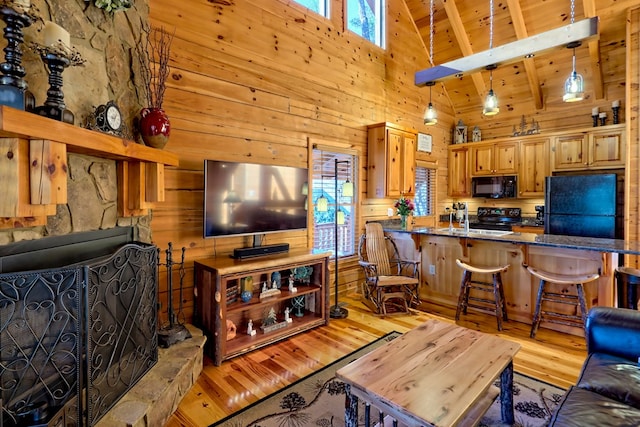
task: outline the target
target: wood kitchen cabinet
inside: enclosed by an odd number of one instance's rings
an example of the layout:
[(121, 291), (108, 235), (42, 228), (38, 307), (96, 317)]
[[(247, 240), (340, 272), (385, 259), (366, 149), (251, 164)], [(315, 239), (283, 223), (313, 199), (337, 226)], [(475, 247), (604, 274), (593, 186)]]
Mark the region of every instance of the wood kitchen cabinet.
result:
[(550, 175), (549, 156), (549, 138), (537, 139), (521, 141), (519, 145), (519, 159), (520, 159), (518, 171), (518, 197), (544, 197), (544, 189), (545, 177)]
[(415, 176), (417, 131), (389, 123), (381, 123), (374, 125), (368, 126), (368, 198), (396, 198), (402, 195), (411, 196), (415, 195)]
[(553, 170), (572, 170), (601, 169), (623, 167), (625, 163), (624, 153), (625, 149), (625, 138), (624, 125), (619, 124), (596, 129), (589, 132), (585, 131), (555, 137), (551, 151)]
[(474, 145), (471, 148), (471, 174), (475, 176), (488, 175), (513, 174), (517, 173), (518, 157), (517, 142), (500, 142), (502, 143)]
[(470, 155), (470, 150), (468, 145), (453, 145), (449, 147), (448, 158), (448, 195), (452, 197), (467, 197), (471, 196), (469, 169)]

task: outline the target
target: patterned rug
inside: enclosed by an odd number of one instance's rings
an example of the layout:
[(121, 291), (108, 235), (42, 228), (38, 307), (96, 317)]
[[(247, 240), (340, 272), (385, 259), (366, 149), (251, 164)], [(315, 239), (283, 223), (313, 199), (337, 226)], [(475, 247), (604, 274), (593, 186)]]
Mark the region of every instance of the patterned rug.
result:
[[(345, 398), (344, 384), (333, 376), (336, 370), (359, 357), (399, 336), (399, 332), (392, 332), (329, 365), (324, 368), (245, 408), (210, 426), (231, 427), (288, 427), (319, 426), (323, 427), (344, 426), (344, 410)], [(516, 427), (535, 427), (547, 425), (551, 412), (564, 394), (565, 390), (520, 374), (516, 372), (514, 376), (514, 403)], [(480, 427), (504, 426), (500, 419), (500, 406), (498, 398), (482, 419)], [(364, 425), (364, 406), (357, 411), (361, 419), (359, 423)], [(377, 419), (378, 415), (372, 408), (372, 420)]]

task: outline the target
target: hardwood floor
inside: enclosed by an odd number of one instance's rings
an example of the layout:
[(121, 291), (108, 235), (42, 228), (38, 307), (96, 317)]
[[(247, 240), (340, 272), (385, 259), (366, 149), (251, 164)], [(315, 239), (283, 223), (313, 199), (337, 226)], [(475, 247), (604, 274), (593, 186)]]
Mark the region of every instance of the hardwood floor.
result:
[[(320, 327), (267, 347), (230, 360), (216, 368), (205, 356), (205, 367), (196, 384), (184, 398), (166, 426), (206, 426), (248, 405), (309, 374), (391, 331), (405, 332), (430, 318), (453, 322), (455, 310), (447, 307), (423, 305), (422, 310), (409, 315), (398, 315), (381, 318), (372, 315), (368, 308), (357, 298), (345, 298), (349, 312), (348, 318), (331, 320), (328, 326)], [(504, 331), (497, 333), (495, 318), (489, 314), (471, 312), (462, 318), (457, 324), (518, 342), (522, 346), (514, 361), (516, 371), (565, 388), (575, 383), (586, 354), (585, 341), (582, 337), (558, 333), (541, 327), (535, 339), (529, 339), (529, 325), (512, 321), (504, 322)]]

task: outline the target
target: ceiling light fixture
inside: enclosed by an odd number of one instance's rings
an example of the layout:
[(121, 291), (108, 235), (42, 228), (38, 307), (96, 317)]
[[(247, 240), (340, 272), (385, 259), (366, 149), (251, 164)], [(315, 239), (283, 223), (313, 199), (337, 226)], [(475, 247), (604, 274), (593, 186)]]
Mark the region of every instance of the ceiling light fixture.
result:
[[(424, 124), (429, 126), (437, 124), (437, 112), (433, 106), (432, 101), (432, 88), (435, 84), (435, 82), (427, 82), (427, 86), (429, 86), (429, 103), (424, 115)], [(430, 46), (429, 50), (430, 60), (431, 65), (433, 66), (433, 41), (434, 29), (433, 18), (434, 0), (430, 0)]]
[[(573, 49), (573, 62), (572, 72), (565, 82), (563, 100), (565, 102), (574, 102), (584, 100), (584, 80), (581, 74), (578, 74), (576, 70), (576, 56), (575, 49), (581, 45), (580, 41), (568, 43), (567, 48)], [(571, 0), (571, 24), (574, 24), (575, 10), (575, 0)]]
[[(491, 116), (495, 115), (499, 113), (498, 100), (493, 90), (492, 84), (493, 82), (493, 78), (492, 74), (493, 70), (497, 68), (497, 64), (491, 64), (485, 68), (490, 71), (490, 89), (486, 97), (483, 108), (483, 115), (487, 116)], [(489, 51), (493, 50), (493, 27), (494, 21), (493, 4), (493, 0), (490, 0), (490, 30)]]

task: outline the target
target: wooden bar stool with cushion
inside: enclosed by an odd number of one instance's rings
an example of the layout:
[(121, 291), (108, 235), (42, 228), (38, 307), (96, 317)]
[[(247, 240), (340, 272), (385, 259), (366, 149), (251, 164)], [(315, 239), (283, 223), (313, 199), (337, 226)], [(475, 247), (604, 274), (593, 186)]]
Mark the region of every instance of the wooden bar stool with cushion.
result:
[[(508, 320), (501, 273), (507, 270), (510, 265), (498, 266), (472, 266), (457, 259), (456, 264), (464, 270), (461, 282), (458, 302), (455, 319), (458, 322), (461, 312), (467, 314), (467, 308), (470, 307), (485, 311), (493, 312), (496, 315), (498, 330), (502, 331), (502, 320)], [(483, 274), (492, 274), (492, 282), (485, 282), (472, 280), (472, 273)], [(482, 298), (469, 295), (472, 289), (493, 294), (493, 299)]]
[(618, 267), (615, 274), (617, 286), (617, 292), (618, 308), (627, 308), (635, 310), (638, 310), (638, 298), (640, 286), (640, 270), (628, 267)]
[[(530, 335), (534, 339), (541, 321), (579, 327), (584, 330), (587, 316), (587, 307), (585, 298), (583, 285), (599, 278), (599, 274), (595, 273), (591, 274), (572, 275), (552, 273), (529, 266), (526, 268), (533, 276), (537, 277), (540, 281), (536, 302), (534, 315)], [(542, 306), (543, 302), (548, 302), (571, 305), (575, 306), (575, 314), (560, 313), (548, 310), (544, 310)], [(561, 285), (576, 285), (577, 294), (573, 294), (552, 292), (545, 290), (546, 283), (553, 283)]]

